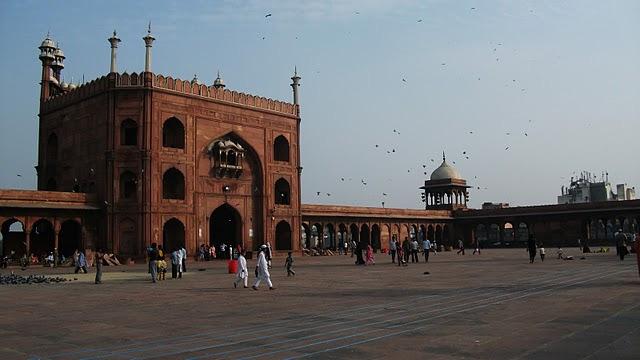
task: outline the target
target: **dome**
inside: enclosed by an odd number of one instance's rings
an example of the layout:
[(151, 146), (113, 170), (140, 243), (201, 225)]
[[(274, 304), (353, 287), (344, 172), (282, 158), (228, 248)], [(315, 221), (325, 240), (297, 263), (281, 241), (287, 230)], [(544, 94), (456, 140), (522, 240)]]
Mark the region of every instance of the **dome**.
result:
[(214, 81), (214, 82), (213, 86), (217, 88), (224, 88), (225, 86), (223, 79), (220, 77), (220, 73), (218, 71), (217, 77)]
[(55, 57), (64, 59), (65, 57), (64, 53), (63, 53), (62, 49), (58, 48), (56, 48), (54, 52), (54, 55)]
[(47, 36), (43, 41), (41, 44), (40, 48), (50, 48), (55, 49), (56, 47), (54, 42), (47, 34)]
[(442, 164), (436, 169), (432, 173), (429, 180), (457, 179), (461, 179), (461, 177), (457, 170), (446, 162), (446, 160), (443, 160)]

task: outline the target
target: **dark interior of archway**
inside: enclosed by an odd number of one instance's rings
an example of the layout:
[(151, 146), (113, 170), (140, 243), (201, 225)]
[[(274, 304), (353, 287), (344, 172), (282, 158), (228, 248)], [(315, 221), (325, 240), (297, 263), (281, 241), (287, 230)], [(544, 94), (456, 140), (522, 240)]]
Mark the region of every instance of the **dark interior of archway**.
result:
[(372, 226), (371, 237), (371, 244), (374, 250), (378, 250), (381, 248), (380, 235), (380, 231), (379, 227), (375, 226), (373, 228)]
[(46, 220), (42, 220), (35, 223), (32, 228), (30, 235), (30, 252), (34, 254), (39, 257), (47, 256), (51, 252), (53, 252), (55, 244), (55, 236), (52, 224)]
[[(215, 246), (218, 252), (221, 244), (231, 245), (235, 248), (238, 244), (242, 244), (241, 233), (241, 221), (239, 213), (229, 205), (225, 204), (213, 211), (209, 221), (210, 231), (210, 245)], [(218, 258), (224, 258), (225, 254), (219, 254)]]
[(81, 228), (79, 224), (75, 221), (67, 221), (62, 224), (61, 229), (59, 236), (59, 247), (58, 252), (66, 258), (71, 257), (76, 249), (81, 249)]
[(292, 246), (291, 237), (291, 229), (288, 223), (282, 220), (276, 227), (276, 250), (291, 250)]
[(177, 219), (173, 218), (165, 223), (163, 227), (163, 246), (165, 253), (169, 253), (174, 251), (184, 246), (185, 230), (184, 225)]

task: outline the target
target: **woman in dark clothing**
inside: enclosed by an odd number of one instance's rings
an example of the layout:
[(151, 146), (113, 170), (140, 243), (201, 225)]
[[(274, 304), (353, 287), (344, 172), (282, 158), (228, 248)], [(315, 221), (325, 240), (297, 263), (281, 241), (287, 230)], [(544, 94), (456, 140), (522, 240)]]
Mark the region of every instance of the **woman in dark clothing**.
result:
[(533, 263), (536, 255), (536, 245), (535, 238), (533, 234), (531, 234), (529, 235), (528, 244), (528, 249), (530, 261), (530, 263)]

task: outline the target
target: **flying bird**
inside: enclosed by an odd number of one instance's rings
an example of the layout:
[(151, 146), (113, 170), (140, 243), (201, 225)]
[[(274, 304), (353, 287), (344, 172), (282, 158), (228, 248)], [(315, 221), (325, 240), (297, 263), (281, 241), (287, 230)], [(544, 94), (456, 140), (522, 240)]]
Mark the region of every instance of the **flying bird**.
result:
[(22, 177), (22, 175), (21, 174), (17, 174), (17, 177)]
[(509, 149), (509, 146), (508, 146), (504, 149), (507, 150)]
[(386, 193), (382, 193), (383, 196), (387, 196), (387, 194)]
[(416, 21), (419, 23), (423, 21), (424, 20), (420, 19)]
[(269, 13), (265, 15), (265, 18), (271, 17), (272, 15), (273, 14)]
[(405, 78), (402, 78), (402, 81), (406, 83), (407, 82)]
[(319, 191), (315, 193), (317, 193), (317, 196), (320, 196), (320, 192)]
[(378, 148), (379, 146), (380, 145), (376, 144), (375, 147)]
[(345, 181), (345, 177), (344, 179), (342, 176), (341, 181)]
[(326, 193), (327, 196), (331, 196), (331, 194), (330, 193)]

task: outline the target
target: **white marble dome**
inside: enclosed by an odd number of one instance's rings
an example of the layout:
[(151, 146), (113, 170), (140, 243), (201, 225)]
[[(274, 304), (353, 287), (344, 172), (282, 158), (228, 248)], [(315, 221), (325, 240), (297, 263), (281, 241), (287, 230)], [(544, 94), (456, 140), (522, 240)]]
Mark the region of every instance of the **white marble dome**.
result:
[(446, 160), (443, 160), (442, 164), (436, 169), (432, 173), (429, 180), (457, 179), (461, 179), (461, 177), (457, 170), (446, 162)]

